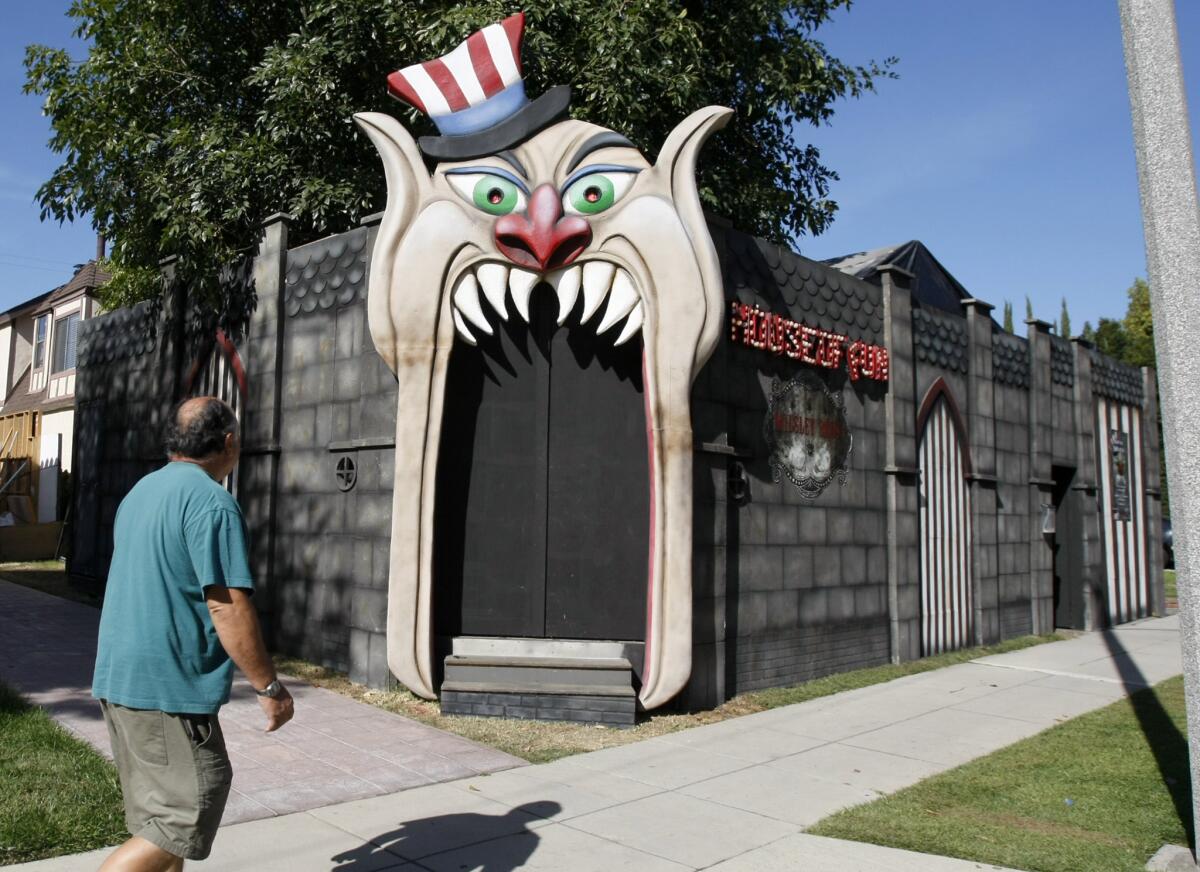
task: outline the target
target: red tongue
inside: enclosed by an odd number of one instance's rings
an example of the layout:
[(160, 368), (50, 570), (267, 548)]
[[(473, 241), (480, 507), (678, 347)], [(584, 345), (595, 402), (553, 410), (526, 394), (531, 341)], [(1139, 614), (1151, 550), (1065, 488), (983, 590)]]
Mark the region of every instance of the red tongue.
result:
[(592, 237), (590, 226), (584, 219), (577, 216), (564, 216), (560, 196), (553, 186), (544, 183), (532, 192), (526, 214), (512, 214), (504, 216), (496, 221), (494, 233), (498, 249), (511, 261), (518, 266), (545, 271), (556, 269), (571, 263), (585, 250)]

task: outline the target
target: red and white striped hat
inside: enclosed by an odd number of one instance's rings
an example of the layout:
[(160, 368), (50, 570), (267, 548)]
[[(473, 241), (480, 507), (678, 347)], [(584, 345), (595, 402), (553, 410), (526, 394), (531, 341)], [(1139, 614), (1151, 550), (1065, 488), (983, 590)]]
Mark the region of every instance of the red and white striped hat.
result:
[(388, 93), (426, 113), (436, 124), (442, 136), (421, 138), (419, 144), (424, 153), (439, 159), (464, 159), (498, 151), (516, 144), (557, 119), (569, 108), (570, 86), (554, 87), (532, 102), (526, 96), (522, 73), (521, 56), (525, 19), (523, 11), (475, 32), (447, 55), (398, 70), (388, 76)]

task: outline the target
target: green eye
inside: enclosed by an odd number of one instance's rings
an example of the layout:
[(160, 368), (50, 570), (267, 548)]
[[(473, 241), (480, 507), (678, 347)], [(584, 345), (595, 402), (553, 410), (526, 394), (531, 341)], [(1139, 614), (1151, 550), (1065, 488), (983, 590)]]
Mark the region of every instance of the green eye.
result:
[(563, 205), (565, 213), (588, 215), (600, 213), (612, 207), (626, 192), (634, 180), (637, 172), (629, 171), (613, 171), (608, 173), (600, 172), (590, 172), (580, 177), (566, 188), (563, 197)]
[(520, 190), (511, 182), (498, 176), (484, 175), (475, 183), (472, 193), (472, 199), (476, 207), (490, 214), (497, 215), (505, 215), (514, 211), (522, 199)]
[(588, 214), (594, 214), (605, 210), (612, 206), (615, 201), (615, 193), (612, 181), (605, 175), (597, 173), (585, 177), (574, 183), (566, 193), (566, 199), (570, 207), (579, 213)]

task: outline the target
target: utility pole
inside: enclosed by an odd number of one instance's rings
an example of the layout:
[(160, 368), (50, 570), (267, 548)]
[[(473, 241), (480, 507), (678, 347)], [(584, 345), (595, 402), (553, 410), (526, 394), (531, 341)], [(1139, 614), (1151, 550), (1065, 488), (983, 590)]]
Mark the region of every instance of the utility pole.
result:
[(1200, 450), (1200, 357), (1194, 351), (1200, 332), (1200, 213), (1173, 0), (1118, 0), (1130, 97), (1147, 256), (1167, 464), (1174, 528), (1194, 822), (1200, 822), (1200, 665), (1200, 587)]

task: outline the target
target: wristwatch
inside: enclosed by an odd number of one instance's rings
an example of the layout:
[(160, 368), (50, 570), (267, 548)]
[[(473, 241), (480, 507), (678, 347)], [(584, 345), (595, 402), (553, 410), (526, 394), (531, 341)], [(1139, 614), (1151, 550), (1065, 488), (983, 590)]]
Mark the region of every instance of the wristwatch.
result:
[(273, 679), (266, 687), (260, 690), (256, 689), (255, 692), (259, 697), (276, 698), (283, 690), (283, 686), (277, 679)]

